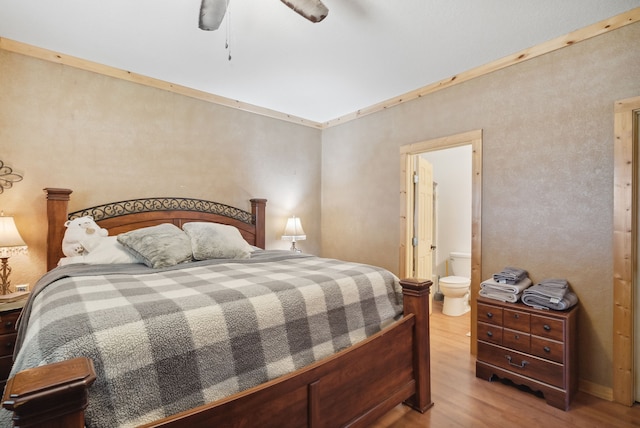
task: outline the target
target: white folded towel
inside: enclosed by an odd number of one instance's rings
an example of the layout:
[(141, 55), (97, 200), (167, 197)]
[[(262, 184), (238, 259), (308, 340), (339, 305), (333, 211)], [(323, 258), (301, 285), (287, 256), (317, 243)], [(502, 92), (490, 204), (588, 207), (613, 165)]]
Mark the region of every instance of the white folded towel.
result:
[(487, 289), (493, 291), (504, 292), (508, 292), (514, 294), (518, 294), (523, 292), (526, 288), (530, 287), (532, 283), (531, 279), (528, 277), (515, 284), (508, 284), (500, 283), (492, 278), (488, 279), (484, 281), (480, 284), (481, 289)]
[(479, 291), (479, 295), (483, 297), (504, 302), (516, 303), (521, 297), (521, 293), (513, 293), (506, 291), (496, 291), (491, 289), (483, 288)]

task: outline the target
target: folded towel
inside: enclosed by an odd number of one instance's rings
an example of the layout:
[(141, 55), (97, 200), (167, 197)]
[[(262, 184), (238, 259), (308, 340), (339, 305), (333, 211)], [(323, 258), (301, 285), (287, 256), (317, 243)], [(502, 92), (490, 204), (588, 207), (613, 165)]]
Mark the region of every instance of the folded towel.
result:
[(485, 289), (503, 292), (507, 292), (515, 294), (522, 293), (526, 289), (531, 286), (532, 282), (528, 277), (515, 284), (505, 284), (497, 282), (495, 279), (491, 278), (484, 281), (480, 284), (481, 288), (485, 288)]
[(520, 293), (517, 294), (508, 292), (491, 290), (487, 290), (486, 288), (482, 288), (479, 292), (480, 296), (495, 300), (498, 300), (504, 302), (516, 303), (520, 298), (522, 294)]
[(527, 305), (539, 309), (567, 310), (579, 302), (577, 296), (572, 292), (567, 292), (560, 301), (554, 301), (552, 302), (550, 298), (534, 293), (523, 293), (522, 298), (522, 302)]
[(560, 288), (564, 289), (568, 288), (569, 285), (567, 280), (565, 279), (545, 279), (538, 284), (540, 284), (550, 288), (552, 287), (555, 288)]
[(500, 283), (507, 284), (515, 284), (527, 277), (528, 277), (528, 272), (523, 269), (512, 267), (505, 267), (501, 272), (493, 274), (493, 279)]
[(568, 291), (568, 288), (563, 288), (549, 287), (540, 283), (532, 286), (523, 291), (526, 294), (534, 294), (550, 299), (552, 303), (556, 303), (562, 299)]

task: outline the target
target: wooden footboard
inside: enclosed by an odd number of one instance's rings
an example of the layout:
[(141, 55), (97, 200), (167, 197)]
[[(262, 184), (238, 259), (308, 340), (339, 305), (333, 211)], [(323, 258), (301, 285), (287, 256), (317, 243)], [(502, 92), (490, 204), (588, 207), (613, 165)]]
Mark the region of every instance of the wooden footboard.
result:
[[(190, 410), (149, 424), (144, 427), (224, 427), (247, 426), (276, 427), (337, 427), (342, 426), (365, 427), (403, 401), (421, 413), (431, 407), (429, 331), (429, 297), (430, 281), (402, 280), (405, 316), (392, 326), (360, 343), (324, 360), (282, 377), (219, 401)], [(3, 397), (3, 406), (14, 412), (15, 425), (22, 427), (47, 427), (83, 428), (84, 422), (83, 412), (86, 405), (87, 390), (95, 377), (90, 360), (76, 359), (69, 361), (22, 371), (9, 381)]]

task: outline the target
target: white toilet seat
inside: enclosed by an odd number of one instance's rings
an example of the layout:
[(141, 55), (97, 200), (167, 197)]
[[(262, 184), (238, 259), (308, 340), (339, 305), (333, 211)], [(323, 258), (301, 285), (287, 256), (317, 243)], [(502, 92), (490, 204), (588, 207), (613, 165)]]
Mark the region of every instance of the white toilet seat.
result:
[(442, 283), (451, 288), (462, 288), (470, 286), (470, 279), (465, 277), (457, 276), (448, 276), (446, 277), (440, 278), (439, 282)]

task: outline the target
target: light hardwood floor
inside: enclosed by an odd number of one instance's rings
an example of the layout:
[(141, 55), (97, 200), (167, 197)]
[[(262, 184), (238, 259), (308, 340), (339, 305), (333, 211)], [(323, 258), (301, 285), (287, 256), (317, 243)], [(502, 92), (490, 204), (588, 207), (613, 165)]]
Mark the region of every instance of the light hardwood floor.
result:
[(433, 313), (431, 317), (431, 349), (432, 399), (435, 405), (423, 415), (400, 404), (376, 423), (375, 428), (429, 427), (433, 428), (450, 427), (481, 427), (493, 428), (536, 427), (623, 428), (640, 427), (640, 405), (628, 407), (596, 398), (580, 391), (573, 402), (569, 411), (565, 412), (547, 405), (545, 400), (528, 391), (521, 391), (515, 386), (496, 381), (489, 382), (475, 377), (475, 358), (469, 354), (470, 339), (468, 335), (470, 318), (468, 314), (458, 317), (450, 317), (442, 314), (442, 302), (434, 302)]

